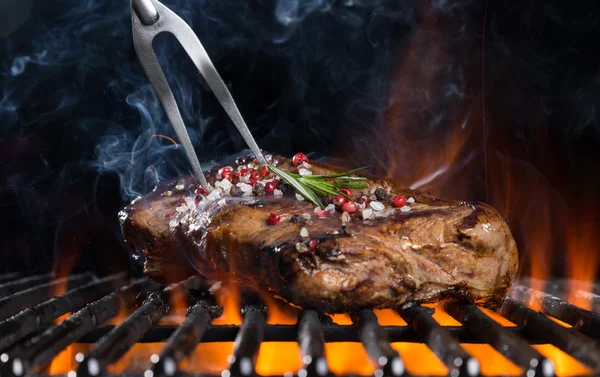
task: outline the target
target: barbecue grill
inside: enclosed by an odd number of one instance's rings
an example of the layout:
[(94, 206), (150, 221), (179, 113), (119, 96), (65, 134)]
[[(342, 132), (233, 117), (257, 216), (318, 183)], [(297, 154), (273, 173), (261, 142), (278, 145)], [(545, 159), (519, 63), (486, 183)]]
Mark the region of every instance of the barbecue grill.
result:
[[(49, 366), (68, 347), (79, 346), (86, 351), (73, 353), (68, 377), (110, 375), (110, 366), (120, 361), (132, 347), (142, 343), (161, 343), (158, 352), (141, 361), (145, 366), (144, 377), (202, 374), (181, 367), (199, 343), (235, 342), (226, 368), (220, 373), (221, 377), (257, 375), (255, 364), (262, 342), (297, 342), (300, 352), (301, 368), (282, 375), (303, 377), (332, 375), (326, 350), (326, 344), (344, 342), (362, 344), (376, 376), (404, 376), (410, 374), (410, 361), (390, 345), (396, 342), (426, 345), (445, 366), (448, 376), (478, 376), (486, 366), (487, 358), (475, 358), (465, 349), (464, 344), (488, 344), (519, 368), (523, 376), (553, 376), (560, 367), (560, 360), (554, 360), (539, 352), (533, 345), (551, 344), (589, 368), (595, 374), (600, 366), (600, 352), (597, 341), (600, 337), (600, 315), (569, 303), (561, 298), (568, 290), (568, 285), (555, 281), (543, 292), (531, 287), (540, 286), (524, 280), (515, 285), (499, 313), (506, 321), (500, 321), (488, 311), (469, 304), (447, 303), (437, 307), (407, 305), (397, 312), (407, 325), (381, 326), (375, 313), (368, 309), (351, 314), (352, 325), (335, 324), (330, 316), (311, 310), (299, 311), (297, 323), (292, 325), (267, 324), (268, 308), (259, 298), (250, 293), (240, 294), (242, 325), (219, 325), (210, 323), (224, 312), (204, 282), (195, 276), (167, 287), (146, 278), (131, 279), (119, 274), (98, 278), (87, 272), (59, 279), (50, 274), (22, 277), (12, 274), (0, 276), (0, 351), (1, 377), (49, 374)], [(184, 299), (189, 303), (186, 316), (180, 325), (164, 324), (159, 321), (170, 313), (171, 302)], [(435, 310), (443, 310), (463, 325), (441, 325), (434, 317)], [(600, 298), (597, 291), (579, 293), (589, 299), (593, 309), (597, 310)], [(129, 312), (120, 324), (106, 324), (111, 319), (124, 311)], [(60, 286), (65, 292), (52, 297)], [(135, 375), (140, 373), (125, 371), (121, 375)], [(507, 326), (506, 319), (517, 326)]]

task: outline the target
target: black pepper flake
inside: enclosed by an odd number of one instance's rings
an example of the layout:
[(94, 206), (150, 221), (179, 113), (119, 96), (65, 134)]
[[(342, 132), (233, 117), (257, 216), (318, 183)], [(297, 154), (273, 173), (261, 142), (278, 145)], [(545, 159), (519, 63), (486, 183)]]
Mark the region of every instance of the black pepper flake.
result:
[(380, 187), (378, 188), (377, 188), (374, 194), (378, 200), (384, 200), (387, 196), (387, 192), (384, 188)]
[(291, 185), (290, 185), (286, 183), (282, 180), (279, 180), (277, 187), (278, 190), (282, 191), (283, 195), (292, 195), (294, 194), (294, 190)]
[(239, 197), (243, 195), (243, 191), (238, 187), (235, 185), (233, 185), (230, 189), (230, 195), (234, 197)]
[(301, 221), (302, 220), (302, 216), (298, 215), (299, 214), (295, 214), (291, 217), (290, 221), (293, 223), (297, 223)]
[(254, 195), (258, 196), (261, 195), (265, 195), (265, 190), (264, 185), (260, 183), (256, 183), (253, 187), (252, 191)]

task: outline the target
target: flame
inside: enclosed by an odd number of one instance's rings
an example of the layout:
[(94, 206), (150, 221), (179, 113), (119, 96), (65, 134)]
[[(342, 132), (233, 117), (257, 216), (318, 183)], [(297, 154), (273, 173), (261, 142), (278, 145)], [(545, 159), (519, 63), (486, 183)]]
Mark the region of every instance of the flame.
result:
[(509, 376), (521, 375), (521, 368), (514, 364), (503, 356), (491, 346), (487, 344), (461, 344), (462, 347), (472, 356), (480, 361), (480, 367), (482, 375), (490, 375), (494, 376), (498, 375)]
[(212, 343), (201, 343), (196, 347), (191, 356), (183, 360), (181, 364), (181, 369), (186, 372), (216, 375), (220, 375), (222, 371), (228, 369), (228, 356), (232, 354), (234, 346), (234, 342), (216, 342)]
[(592, 305), (590, 297), (585, 295), (580, 294), (580, 292), (592, 292), (594, 283), (598, 272), (598, 266), (600, 250), (600, 237), (598, 233), (598, 229), (599, 225), (596, 218), (597, 214), (593, 213), (589, 208), (596, 208), (595, 203), (597, 197), (590, 197), (590, 201), (586, 207), (578, 213), (576, 217), (580, 220), (572, 222), (567, 229), (566, 241), (568, 277), (571, 279), (567, 298), (569, 302), (586, 309), (590, 310)]
[(536, 349), (539, 353), (553, 361), (555, 366), (556, 375), (559, 377), (590, 375), (593, 371), (570, 356), (554, 346), (549, 344), (545, 344), (541, 345), (533, 345), (532, 347)]
[(378, 323), (382, 326), (406, 326), (407, 324), (395, 311), (387, 309), (383, 310), (373, 310), (377, 317)]
[(325, 351), (330, 370), (336, 375), (358, 374), (359, 375), (373, 375), (374, 369), (372, 365), (369, 361), (367, 353), (361, 343), (325, 343)]
[(256, 363), (256, 372), (261, 376), (277, 375), (281, 376), (287, 373), (291, 373), (293, 374), (301, 368), (301, 363), (300, 350), (297, 343), (293, 342), (266, 342), (261, 344)]
[(501, 325), (505, 327), (514, 327), (517, 325), (507, 319), (496, 312), (489, 309), (484, 308), (480, 308), (481, 311), (489, 317)]
[(276, 301), (269, 295), (261, 292), (260, 296), (263, 303), (267, 306), (268, 310), (267, 324), (271, 324), (292, 325), (296, 324), (297, 320), (297, 310), (289, 306), (285, 306)]
[(177, 286), (177, 285), (173, 287), (170, 297), (169, 295), (170, 305), (169, 311), (166, 316), (161, 319), (160, 324), (169, 325), (181, 325), (186, 317), (187, 309), (190, 304), (189, 298), (183, 286)]
[(345, 314), (332, 314), (331, 317), (334, 323), (335, 323), (339, 325), (352, 325), (353, 323), (349, 315)]
[(224, 310), (223, 315), (212, 322), (216, 325), (223, 324), (240, 325), (242, 323), (242, 319), (240, 311), (240, 303), (239, 288), (235, 283), (231, 282), (227, 286), (223, 286), (215, 292), (216, 300), (219, 306), (223, 306)]
[(408, 372), (413, 375), (419, 375), (444, 376), (448, 374), (447, 368), (445, 366), (425, 344), (419, 343), (396, 342), (391, 344), (393, 348), (399, 352), (405, 363)]
[(432, 316), (434, 320), (441, 325), (446, 326), (462, 326), (462, 324), (456, 320), (451, 316), (443, 309), (443, 305), (440, 303), (433, 304), (426, 304), (422, 306), (432, 308), (435, 310)]
[(75, 358), (76, 353), (85, 353), (91, 348), (91, 344), (81, 344), (77, 343), (69, 346), (65, 348), (62, 352), (57, 355), (49, 365), (44, 373), (52, 375), (67, 375), (71, 371), (75, 370), (77, 365)]

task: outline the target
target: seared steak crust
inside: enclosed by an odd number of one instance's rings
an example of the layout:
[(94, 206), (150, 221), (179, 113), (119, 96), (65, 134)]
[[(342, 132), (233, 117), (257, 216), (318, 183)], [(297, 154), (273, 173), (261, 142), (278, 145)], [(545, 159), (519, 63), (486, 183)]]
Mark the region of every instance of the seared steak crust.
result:
[[(295, 195), (273, 196), (224, 197), (213, 201), (203, 200), (197, 210), (176, 210), (194, 180), (189, 176), (159, 185), (155, 191), (131, 204), (120, 215), (123, 235), (127, 244), (133, 252), (144, 256), (145, 273), (152, 278), (164, 282), (178, 281), (193, 274), (200, 274), (209, 280), (224, 281), (233, 279), (244, 288), (267, 290), (276, 296), (298, 306), (318, 309), (328, 312), (347, 312), (363, 308), (393, 308), (409, 301), (425, 303), (445, 299), (460, 299), (496, 308), (504, 299), (518, 269), (518, 252), (507, 223), (494, 209), (485, 204), (441, 200), (410, 190), (402, 189), (385, 180), (369, 177), (369, 189), (353, 190), (354, 197), (370, 196), (372, 188), (383, 187), (389, 194), (382, 202), (390, 210), (392, 197), (399, 194), (416, 199), (407, 213), (396, 209), (387, 217), (363, 220), (360, 214), (352, 214), (350, 222), (343, 225), (339, 211), (322, 218), (316, 216), (312, 203), (298, 200)], [(328, 174), (341, 171), (334, 167), (315, 163), (311, 168), (314, 174)], [(282, 216), (279, 224), (271, 225), (267, 222), (270, 212)], [(278, 157), (279, 166), (291, 171), (295, 169), (288, 160)], [(210, 185), (215, 184), (218, 168), (213, 168), (207, 175)], [(306, 247), (310, 240), (319, 240), (315, 248)], [(301, 237), (301, 228), (308, 229), (309, 237)], [(172, 215), (189, 223), (179, 223)]]

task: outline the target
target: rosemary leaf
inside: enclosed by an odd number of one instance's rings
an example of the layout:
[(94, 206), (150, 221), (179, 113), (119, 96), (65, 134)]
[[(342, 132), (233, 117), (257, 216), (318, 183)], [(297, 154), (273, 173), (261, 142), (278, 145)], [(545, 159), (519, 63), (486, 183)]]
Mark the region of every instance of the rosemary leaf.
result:
[[(365, 184), (355, 183), (353, 182), (367, 180), (363, 177), (349, 176), (352, 174), (365, 169), (366, 167), (359, 168), (340, 173), (327, 175), (301, 175), (287, 172), (274, 166), (268, 165), (267, 169), (282, 179), (293, 187), (300, 195), (320, 208), (325, 208), (318, 195), (324, 196), (329, 195), (341, 195), (349, 200), (353, 199), (346, 194), (338, 189), (343, 188), (352, 188), (359, 189), (368, 188), (369, 186)], [(330, 179), (333, 181), (328, 181)]]
[(273, 173), (277, 175), (282, 179), (292, 186), (296, 191), (306, 199), (310, 201), (321, 208), (324, 208), (323, 204), (314, 192), (304, 186), (295, 178), (291, 175), (285, 171), (276, 167), (268, 165), (270, 166), (266, 167)]

